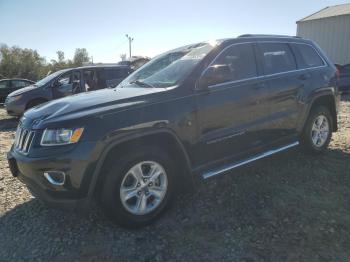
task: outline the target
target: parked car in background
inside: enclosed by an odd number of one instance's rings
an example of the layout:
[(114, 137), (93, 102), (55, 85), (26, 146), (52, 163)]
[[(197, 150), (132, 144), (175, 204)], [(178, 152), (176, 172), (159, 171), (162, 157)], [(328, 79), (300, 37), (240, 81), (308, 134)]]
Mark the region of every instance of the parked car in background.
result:
[(343, 92), (350, 92), (350, 64), (342, 65), (337, 64), (335, 65), (337, 68), (339, 73), (338, 86), (340, 91)]
[(191, 184), (193, 178), (208, 179), (255, 161), (300, 145), (311, 153), (318, 154), (327, 148), (333, 132), (337, 130), (337, 109), (340, 99), (336, 83), (336, 68), (313, 41), (292, 37), (246, 35), (237, 38), (198, 43), (172, 50), (156, 57), (128, 77), (116, 87), (62, 99), (31, 109), (21, 118), (16, 134), (14, 143), (8, 155), (9, 166), (13, 175), (23, 181), (35, 195), (52, 205), (86, 209), (94, 198), (98, 200), (107, 214), (119, 224), (129, 227), (138, 227), (150, 223), (162, 213), (181, 188)]
[(6, 98), (10, 93), (18, 90), (24, 87), (34, 84), (35, 82), (30, 80), (17, 78), (13, 78), (15, 79), (4, 79), (0, 80), (0, 103), (4, 103)]
[(129, 66), (115, 65), (116, 66), (89, 66), (77, 68), (64, 69), (51, 74), (34, 84), (9, 94), (5, 102), (5, 106), (8, 114), (15, 116), (20, 116), (28, 109), (48, 101), (80, 93), (116, 86), (133, 71)]

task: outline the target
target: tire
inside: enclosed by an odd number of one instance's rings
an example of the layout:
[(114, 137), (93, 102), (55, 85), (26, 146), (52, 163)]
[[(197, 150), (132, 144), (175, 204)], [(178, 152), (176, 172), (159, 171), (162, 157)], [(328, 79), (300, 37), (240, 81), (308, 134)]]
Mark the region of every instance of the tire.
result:
[[(138, 228), (151, 223), (156, 220), (171, 202), (175, 191), (174, 170), (173, 162), (167, 153), (155, 147), (141, 147), (125, 153), (123, 157), (108, 166), (109, 170), (104, 179), (100, 196), (100, 201), (104, 211), (113, 221), (122, 226), (128, 228)], [(158, 185), (166, 186), (166, 190), (157, 199), (153, 193), (156, 188), (160, 191), (155, 180), (153, 187), (149, 187), (151, 180), (148, 172), (151, 166), (158, 169), (163, 175), (158, 176)], [(144, 168), (143, 173), (148, 181), (138, 181), (132, 174), (136, 167)], [(122, 200), (123, 192), (128, 190), (132, 187), (132, 197), (127, 201)], [(147, 213), (145, 210), (145, 205), (140, 204), (138, 209), (136, 203), (146, 203)], [(141, 199), (147, 202), (137, 202)]]
[[(331, 140), (333, 127), (333, 119), (329, 110), (329, 109), (323, 106), (319, 106), (312, 109), (305, 125), (301, 139), (301, 143), (303, 147), (306, 151), (314, 154), (318, 154), (323, 152), (328, 146)], [(316, 130), (318, 124), (321, 126), (323, 131), (320, 132), (321, 128)], [(327, 135), (324, 131), (328, 130)]]

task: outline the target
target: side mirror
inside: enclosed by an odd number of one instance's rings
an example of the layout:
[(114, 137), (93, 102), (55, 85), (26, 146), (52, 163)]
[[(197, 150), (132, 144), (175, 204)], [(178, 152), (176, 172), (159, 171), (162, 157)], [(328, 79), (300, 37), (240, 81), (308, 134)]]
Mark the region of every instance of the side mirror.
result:
[(198, 85), (200, 89), (204, 89), (212, 85), (213, 85), (225, 82), (230, 80), (231, 71), (228, 65), (222, 64), (224, 65), (216, 65), (208, 67), (198, 82)]

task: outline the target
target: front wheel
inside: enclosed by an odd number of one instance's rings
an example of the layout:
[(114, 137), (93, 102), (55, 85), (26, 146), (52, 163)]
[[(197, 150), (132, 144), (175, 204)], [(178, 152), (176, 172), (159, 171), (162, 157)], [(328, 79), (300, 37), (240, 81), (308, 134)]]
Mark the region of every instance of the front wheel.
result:
[(330, 142), (332, 136), (333, 124), (333, 120), (330, 112), (325, 106), (320, 106), (313, 109), (312, 110), (306, 124), (303, 132), (301, 141), (304, 148), (308, 151), (312, 153), (320, 153), (324, 151), (328, 146)]
[(100, 199), (104, 210), (114, 221), (123, 226), (130, 228), (137, 228), (149, 224), (157, 218), (169, 203), (174, 191), (174, 186), (173, 175), (174, 169), (170, 158), (166, 153), (155, 148), (144, 148), (131, 152), (121, 159), (116, 161), (111, 167), (105, 178)]

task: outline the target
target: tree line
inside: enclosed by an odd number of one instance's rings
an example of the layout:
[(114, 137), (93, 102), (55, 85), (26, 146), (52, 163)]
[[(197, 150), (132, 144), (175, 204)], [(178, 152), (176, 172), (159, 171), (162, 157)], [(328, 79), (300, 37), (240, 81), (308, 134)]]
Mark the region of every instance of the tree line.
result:
[(72, 59), (66, 59), (63, 51), (56, 51), (57, 59), (53, 59), (48, 62), (36, 50), (25, 48), (24, 49), (17, 46), (10, 47), (4, 44), (0, 45), (0, 78), (23, 78), (35, 81), (41, 79), (50, 73), (66, 68), (81, 66), (86, 63), (90, 63), (90, 58), (86, 48), (77, 48)]

